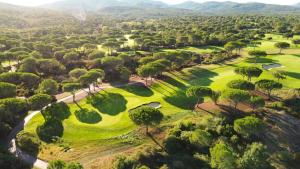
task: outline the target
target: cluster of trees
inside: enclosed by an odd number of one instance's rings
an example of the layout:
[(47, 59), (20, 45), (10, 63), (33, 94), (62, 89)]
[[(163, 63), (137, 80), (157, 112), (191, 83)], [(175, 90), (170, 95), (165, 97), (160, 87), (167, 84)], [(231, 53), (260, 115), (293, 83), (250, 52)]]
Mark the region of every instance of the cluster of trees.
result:
[(53, 160), (55, 161), (51, 161), (48, 166), (47, 169), (83, 169), (83, 166), (79, 163), (74, 162), (68, 163), (64, 162), (66, 161), (58, 160)]
[(239, 168), (246, 169), (253, 168), (251, 169), (271, 168), (271, 156), (268, 151), (266, 146), (262, 144), (259, 138), (264, 130), (264, 125), (263, 121), (256, 117), (252, 116), (248, 116), (232, 120), (225, 117), (212, 117), (204, 122), (195, 122), (195, 120), (184, 120), (171, 129), (163, 142), (163, 148), (159, 149), (154, 147), (147, 147), (142, 151), (131, 157), (120, 156), (116, 159), (114, 168), (118, 169), (133, 168), (145, 169), (154, 167), (166, 169), (171, 168), (190, 168), (188, 169), (205, 168), (232, 169)]
[(230, 81), (227, 85), (228, 89), (224, 90), (222, 93), (218, 91), (214, 91), (208, 87), (198, 86), (193, 86), (187, 89), (186, 94), (189, 97), (193, 97), (197, 99), (197, 105), (202, 101), (204, 97), (210, 97), (213, 102), (217, 104), (220, 97), (222, 94), (222, 97), (230, 102), (236, 110), (239, 103), (245, 103), (249, 105), (254, 109), (265, 106), (265, 102), (263, 98), (255, 95), (252, 91), (259, 89), (263, 90), (270, 99), (272, 96), (272, 91), (283, 88), (282, 84), (276, 81), (267, 79), (263, 79), (259, 80), (254, 83), (251, 82), (252, 78), (254, 77), (258, 78), (262, 73), (262, 70), (256, 67), (236, 67), (235, 72), (243, 77), (247, 77), (247, 80), (243, 80), (239, 79)]
[(189, 64), (198, 62), (200, 60), (200, 56), (187, 51), (182, 51), (180, 52), (161, 52), (155, 53), (151, 56), (144, 57), (139, 60), (139, 66), (137, 69), (137, 74), (142, 77), (146, 79), (146, 84), (149, 77), (152, 81), (152, 77), (157, 77), (161, 76), (163, 72), (168, 71), (179, 69), (185, 66), (188, 66)]

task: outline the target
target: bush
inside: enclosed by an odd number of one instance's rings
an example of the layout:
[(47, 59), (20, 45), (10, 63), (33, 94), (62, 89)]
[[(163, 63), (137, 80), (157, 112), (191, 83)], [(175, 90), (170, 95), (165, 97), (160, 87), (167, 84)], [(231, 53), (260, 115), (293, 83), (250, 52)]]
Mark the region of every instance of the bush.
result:
[(60, 160), (53, 160), (55, 161), (51, 161), (48, 166), (47, 169), (65, 169), (66, 165), (66, 163), (64, 161)]
[(76, 163), (72, 162), (74, 163), (70, 163), (64, 168), (67, 169), (83, 169), (83, 167), (80, 163)]
[(32, 134), (24, 131), (22, 131), (17, 135), (16, 140), (17, 146), (26, 152), (34, 156), (36, 156), (39, 150), (40, 143), (36, 137)]
[(265, 107), (267, 107), (275, 110), (282, 111), (280, 110), (285, 110), (285, 108), (282, 102), (274, 102), (270, 104)]
[(42, 125), (37, 127), (36, 131), (38, 135), (41, 140), (46, 142), (50, 142), (54, 141), (55, 138), (60, 137), (63, 135), (63, 131), (64, 129), (61, 121), (53, 119), (47, 121)]
[(102, 119), (101, 115), (96, 111), (95, 110), (81, 109), (75, 111), (75, 115), (77, 119), (78, 120), (83, 123), (95, 124), (96, 123), (100, 122)]
[(114, 163), (114, 169), (130, 169), (134, 168), (135, 165), (136, 167), (136, 161), (133, 160), (124, 156), (119, 156)]

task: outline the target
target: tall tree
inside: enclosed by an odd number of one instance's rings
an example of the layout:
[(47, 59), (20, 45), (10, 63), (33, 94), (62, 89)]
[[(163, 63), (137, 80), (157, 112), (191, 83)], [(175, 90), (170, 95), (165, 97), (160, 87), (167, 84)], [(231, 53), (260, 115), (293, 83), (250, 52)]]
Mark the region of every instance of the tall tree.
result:
[(157, 109), (147, 106), (141, 106), (143, 107), (139, 107), (133, 110), (132, 109), (130, 113), (129, 111), (129, 116), (130, 118), (134, 123), (138, 125), (142, 125), (146, 127), (146, 134), (148, 134), (148, 127), (152, 125), (158, 124), (162, 121), (163, 117), (163, 114)]
[(13, 97), (17, 96), (16, 95), (16, 87), (17, 89), (16, 85), (8, 83), (2, 82), (0, 82), (0, 99), (8, 98)]
[(277, 42), (276, 44), (275, 42), (275, 47), (280, 49), (279, 54), (282, 54), (282, 50), (285, 49), (286, 49), (290, 47), (290, 44), (286, 42)]
[(257, 50), (251, 50), (253, 51), (249, 51), (248, 54), (253, 57), (255, 58), (255, 63), (256, 65), (257, 61), (259, 58), (267, 56), (267, 53), (265, 51)]
[(276, 89), (280, 89), (284, 86), (282, 84), (273, 80), (263, 79), (255, 83), (257, 87), (261, 89), (266, 91), (269, 98), (271, 97), (271, 92)]
[(73, 97), (73, 100), (74, 104), (76, 101), (76, 97), (75, 99), (76, 95), (76, 91), (80, 90), (82, 87), (80, 83), (67, 83), (63, 85), (63, 91), (65, 92), (69, 92), (71, 93)]
[(195, 86), (188, 88), (186, 92), (186, 95), (189, 97), (196, 97), (197, 99), (197, 105), (198, 105), (201, 98), (206, 97), (210, 97), (212, 94), (212, 90), (210, 88), (201, 86)]
[(57, 82), (54, 80), (50, 79), (46, 79), (42, 81), (39, 85), (37, 90), (38, 92), (39, 93), (51, 95), (53, 95), (57, 94), (59, 86)]
[(248, 102), (250, 98), (250, 94), (247, 92), (242, 90), (236, 89), (229, 89), (225, 90), (223, 94), (222, 94), (225, 99), (227, 99), (233, 103), (235, 109), (236, 109), (238, 104), (240, 103), (244, 103)]
[(236, 163), (236, 157), (232, 147), (231, 147), (222, 141), (218, 142), (220, 143), (215, 144), (215, 146), (211, 148), (210, 147), (211, 161), (211, 165), (213, 168), (222, 169), (235, 169)]
[(235, 68), (234, 72), (237, 74), (239, 74), (243, 76), (243, 77), (247, 77), (248, 81), (251, 81), (253, 77), (257, 77), (258, 78), (262, 73), (264, 71), (256, 67), (238, 67), (236, 68)]

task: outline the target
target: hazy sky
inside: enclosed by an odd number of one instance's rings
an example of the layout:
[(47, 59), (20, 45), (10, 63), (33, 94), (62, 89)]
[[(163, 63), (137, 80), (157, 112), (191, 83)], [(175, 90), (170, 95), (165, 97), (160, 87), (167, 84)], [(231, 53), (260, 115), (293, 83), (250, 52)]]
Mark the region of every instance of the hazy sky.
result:
[[(14, 4), (29, 6), (34, 6), (39, 5), (56, 1), (59, 1), (57, 0), (0, 0), (0, 2), (4, 2)], [(259, 2), (268, 3), (289, 5), (294, 4), (300, 2), (300, 0), (232, 0), (232, 1), (245, 3), (246, 2)], [(167, 3), (169, 3), (174, 4), (183, 2), (188, 0), (161, 0)], [(199, 2), (212, 1), (212, 0), (193, 0)], [(213, 0), (215, 1), (229, 1), (227, 0)]]

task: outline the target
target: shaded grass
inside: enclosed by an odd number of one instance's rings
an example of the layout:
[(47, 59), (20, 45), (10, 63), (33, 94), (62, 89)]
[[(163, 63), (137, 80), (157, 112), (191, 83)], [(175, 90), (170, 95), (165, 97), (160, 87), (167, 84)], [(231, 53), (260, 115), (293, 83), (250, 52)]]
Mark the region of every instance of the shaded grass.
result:
[(95, 124), (101, 121), (102, 119), (101, 115), (97, 112), (93, 110), (84, 109), (80, 109), (80, 110), (75, 111), (75, 115), (78, 120), (83, 123), (94, 124)]
[(107, 114), (113, 116), (114, 116), (126, 110), (126, 107), (127, 101), (124, 96), (118, 93), (111, 93), (103, 92), (96, 95), (89, 96), (87, 100), (87, 103), (91, 105), (99, 111), (105, 114)]

